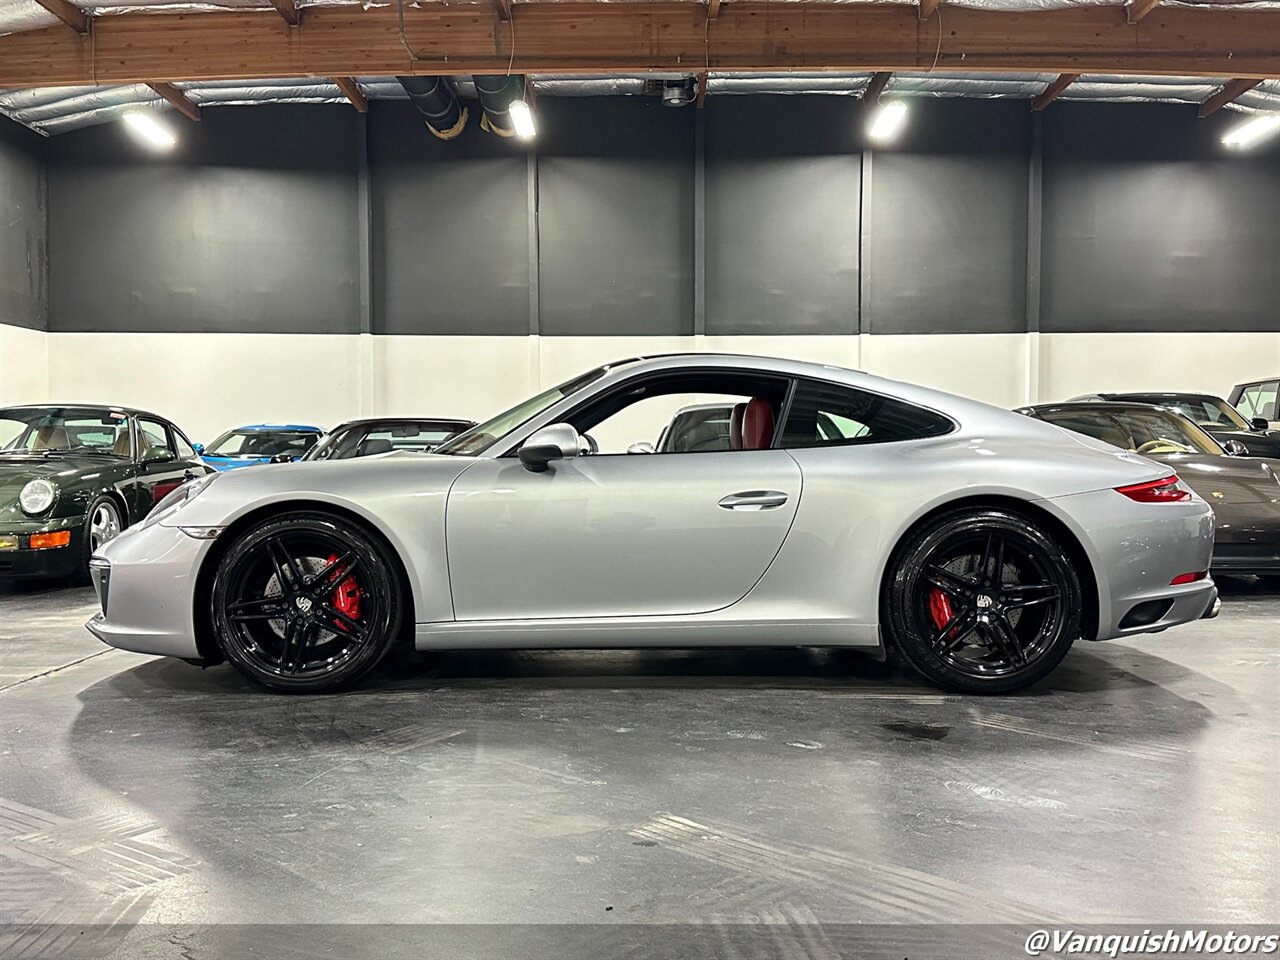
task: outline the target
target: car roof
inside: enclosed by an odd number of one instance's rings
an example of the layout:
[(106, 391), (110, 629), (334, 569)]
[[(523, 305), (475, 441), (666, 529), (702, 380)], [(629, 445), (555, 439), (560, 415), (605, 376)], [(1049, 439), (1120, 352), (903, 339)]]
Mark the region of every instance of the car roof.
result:
[(311, 425), (283, 424), (253, 424), (233, 428), (233, 431), (286, 431), (309, 432), (323, 433), (324, 432), (321, 428)]
[(1115, 399), (1124, 400), (1135, 400), (1146, 397), (1150, 397), (1174, 400), (1197, 399), (1220, 400), (1221, 398), (1211, 394), (1195, 392), (1183, 392), (1132, 391), (1120, 393), (1104, 393), (1096, 395), (1109, 400)]
[(330, 432), (335, 432), (339, 430), (362, 425), (384, 423), (394, 424), (401, 423), (424, 423), (475, 426), (476, 421), (464, 418), (422, 416), (424, 417), (400, 416), (379, 417), (375, 416), (360, 418), (344, 421), (333, 428)]
[(1016, 412), (1025, 413), (1039, 413), (1058, 410), (1069, 411), (1073, 410), (1113, 413), (1122, 411), (1139, 412), (1149, 412), (1152, 408), (1161, 409), (1172, 415), (1178, 415), (1175, 411), (1171, 411), (1164, 408), (1159, 404), (1135, 402), (1110, 402), (1101, 407), (1096, 401), (1067, 401), (1064, 402), (1045, 403), (1021, 406), (1016, 408)]
[(0, 406), (3, 410), (46, 410), (55, 411), (71, 409), (100, 411), (108, 413), (121, 413), (132, 416), (145, 416), (171, 422), (166, 418), (147, 410), (121, 405), (111, 405), (96, 403), (51, 403), (47, 404), (14, 404)]

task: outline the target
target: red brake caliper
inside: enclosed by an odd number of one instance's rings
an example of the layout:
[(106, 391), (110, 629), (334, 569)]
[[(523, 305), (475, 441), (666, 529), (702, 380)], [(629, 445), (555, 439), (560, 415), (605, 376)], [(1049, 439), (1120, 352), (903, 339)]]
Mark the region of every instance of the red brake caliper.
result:
[[(354, 576), (348, 575), (338, 583), (332, 595), (331, 600), (335, 609), (354, 621), (359, 618), (360, 597), (362, 592)], [(336, 582), (343, 575), (343, 570), (336, 570), (329, 577), (330, 582)], [(346, 632), (350, 630), (341, 621), (333, 620), (334, 625), (337, 629)], [(331, 564), (338, 560), (338, 556), (335, 552), (327, 558), (326, 563)]]
[(953, 615), (949, 597), (939, 587), (931, 587), (927, 595), (928, 611), (937, 628), (941, 631), (952, 619)]

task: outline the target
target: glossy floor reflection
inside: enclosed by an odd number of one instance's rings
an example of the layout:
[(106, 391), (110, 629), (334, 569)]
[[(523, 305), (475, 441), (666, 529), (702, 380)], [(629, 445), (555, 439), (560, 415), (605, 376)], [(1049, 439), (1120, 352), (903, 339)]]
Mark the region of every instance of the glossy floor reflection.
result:
[(700, 651), (470, 652), (398, 657), (361, 689), (346, 695), (303, 698), (262, 693), (225, 666), (206, 670), (106, 649), (81, 628), (94, 606), (85, 589), (25, 589), (0, 592), (0, 919), (30, 934), (14, 955), (47, 954), (55, 923), (97, 924), (104, 938), (81, 948), (126, 957), (167, 925), (250, 923), (727, 923), (776, 918), (792, 922), (1275, 922), (1280, 919), (1280, 597), (1242, 580), (1229, 585), (1222, 617), (1131, 642), (1077, 645), (1057, 673), (1027, 695), (986, 699), (943, 695), (854, 655), (815, 649)]

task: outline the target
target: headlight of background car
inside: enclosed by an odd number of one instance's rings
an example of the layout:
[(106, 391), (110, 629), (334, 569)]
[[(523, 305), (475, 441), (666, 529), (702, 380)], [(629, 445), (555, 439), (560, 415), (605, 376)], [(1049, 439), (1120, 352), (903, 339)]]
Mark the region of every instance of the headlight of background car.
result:
[(48, 510), (56, 499), (57, 489), (51, 481), (41, 478), (29, 481), (22, 489), (19, 495), (19, 503), (23, 511), (30, 515), (38, 515)]
[(206, 488), (219, 474), (212, 473), (185, 483), (169, 493), (154, 506), (143, 521), (140, 529), (145, 529), (174, 514)]

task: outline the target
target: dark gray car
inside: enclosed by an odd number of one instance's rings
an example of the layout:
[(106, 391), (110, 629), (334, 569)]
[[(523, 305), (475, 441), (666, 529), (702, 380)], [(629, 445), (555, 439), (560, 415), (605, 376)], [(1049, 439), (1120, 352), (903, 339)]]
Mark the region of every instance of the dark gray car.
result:
[(1176, 411), (1140, 403), (1073, 402), (1022, 407), (1018, 411), (1167, 464), (1215, 510), (1216, 534), (1211, 570), (1216, 573), (1280, 573), (1280, 460), (1230, 455), (1213, 437)]
[(1259, 418), (1249, 422), (1233, 407), (1220, 397), (1206, 394), (1173, 392), (1100, 393), (1073, 398), (1073, 401), (1102, 401), (1159, 405), (1176, 411), (1210, 433), (1222, 444), (1231, 439), (1240, 442), (1250, 456), (1280, 458), (1280, 431), (1269, 429), (1268, 422)]

